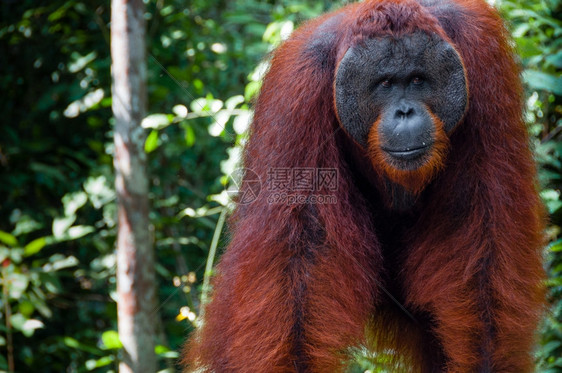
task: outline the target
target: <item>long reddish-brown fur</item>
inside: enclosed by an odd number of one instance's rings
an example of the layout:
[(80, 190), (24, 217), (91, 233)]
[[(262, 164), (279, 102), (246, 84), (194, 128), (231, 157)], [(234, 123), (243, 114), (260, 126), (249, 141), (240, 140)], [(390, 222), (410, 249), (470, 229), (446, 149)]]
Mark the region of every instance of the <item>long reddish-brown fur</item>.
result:
[[(531, 348), (543, 301), (541, 255), (543, 216), (535, 185), (535, 170), (522, 117), (522, 92), (518, 69), (500, 17), (484, 0), (367, 0), (305, 24), (275, 52), (257, 102), (248, 145), (245, 151), (245, 167), (258, 174), (263, 184), (256, 202), (239, 206), (231, 222), (233, 237), (216, 273), (213, 296), (204, 316), (204, 325), (187, 344), (184, 362), (190, 369), (213, 372), (336, 372), (344, 370), (351, 347), (361, 345), (395, 355), (396, 371), (445, 372), (530, 372), (532, 368)], [(410, 189), (420, 191), (411, 212), (400, 213), (387, 210), (386, 172), (361, 151), (339, 126), (333, 103), (334, 71), (349, 46), (371, 37), (389, 35), (399, 37), (419, 30), (437, 34), (454, 46), (463, 60), (470, 92), (468, 111), (433, 162), (434, 168), (416, 182), (402, 174), (395, 177)], [(335, 168), (338, 173), (338, 190), (287, 191), (303, 195), (332, 194), (337, 204), (275, 204), (268, 200), (273, 188), (268, 188), (268, 171), (273, 168)]]

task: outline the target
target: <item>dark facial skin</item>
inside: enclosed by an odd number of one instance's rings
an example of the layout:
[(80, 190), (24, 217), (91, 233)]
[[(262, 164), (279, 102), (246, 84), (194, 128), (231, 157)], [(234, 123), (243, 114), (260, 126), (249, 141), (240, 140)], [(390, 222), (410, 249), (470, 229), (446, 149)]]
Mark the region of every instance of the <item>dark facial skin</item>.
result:
[(355, 141), (366, 148), (370, 131), (375, 122), (379, 123), (377, 128), (380, 149), (408, 169), (417, 168), (416, 159), (430, 151), (435, 139), (436, 125), (434, 118), (438, 118), (442, 122), (443, 130), (449, 135), (462, 118), (466, 110), (468, 101), (466, 78), (460, 57), (452, 46), (437, 36), (423, 33), (416, 33), (396, 39), (390, 37), (370, 39), (349, 49), (338, 66), (335, 87), (336, 107), (341, 124)]

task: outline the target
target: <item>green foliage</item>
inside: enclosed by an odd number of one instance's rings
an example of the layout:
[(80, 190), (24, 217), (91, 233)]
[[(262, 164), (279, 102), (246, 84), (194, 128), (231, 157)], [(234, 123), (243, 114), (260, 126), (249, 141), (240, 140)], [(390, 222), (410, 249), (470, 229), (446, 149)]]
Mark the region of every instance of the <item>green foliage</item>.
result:
[[(6, 122), (0, 128), (0, 245), (1, 280), (4, 293), (1, 303), (0, 349), (8, 348), (8, 332), (13, 340), (16, 371), (115, 371), (121, 352), (117, 333), (115, 297), (115, 255), (116, 211), (112, 169), (112, 133), (109, 43), (109, 2), (103, 1), (56, 0), (43, 4), (28, 0), (1, 4), (0, 33), (0, 57), (0, 88), (7, 98), (0, 103)], [(157, 259), (160, 304), (156, 322), (160, 340), (156, 352), (161, 358), (161, 368), (172, 369), (177, 349), (197, 319), (203, 278), (208, 278), (212, 268), (205, 272), (213, 235), (221, 211), (228, 200), (224, 191), (225, 177), (237, 164), (244, 132), (251, 117), (249, 103), (257, 92), (264, 63), (255, 73), (250, 72), (297, 23), (329, 9), (322, 2), (194, 1), (146, 1), (149, 114), (142, 124), (149, 131), (145, 146), (151, 180), (151, 220)], [(212, 250), (225, 246), (217, 233)], [(7, 370), (7, 360), (0, 356), (0, 370)]]
[[(6, 96), (0, 103), (4, 119), (0, 132), (0, 252), (2, 294), (0, 312), (0, 349), (5, 352), (11, 338), (17, 371), (61, 372), (115, 371), (122, 352), (116, 325), (115, 284), (115, 256), (116, 210), (112, 168), (112, 132), (109, 43), (109, 6), (107, 1), (56, 0), (48, 2), (22, 1), (2, 2), (0, 26), (0, 56), (0, 89)], [(198, 322), (201, 300), (207, 294), (212, 264), (226, 243), (221, 224), (230, 207), (225, 189), (228, 176), (239, 164), (246, 129), (251, 119), (251, 102), (259, 90), (261, 78), (267, 69), (267, 54), (303, 21), (341, 4), (327, 1), (295, 1), (147, 0), (147, 30), (149, 114), (142, 124), (148, 135), (145, 144), (150, 175), (151, 221), (157, 259), (159, 305), (155, 318), (159, 339), (156, 349), (162, 367), (171, 371), (182, 341)], [(529, 2), (515, 0), (498, 3), (510, 25), (525, 69), (524, 78), (528, 88), (527, 117), (540, 170), (541, 194), (552, 216), (548, 233), (551, 242), (545, 252), (551, 308), (542, 327), (540, 348), (537, 352), (538, 372), (562, 372), (562, 259), (560, 235), (562, 200), (560, 192), (562, 170), (560, 141), (562, 69), (560, 0)], [(358, 350), (354, 371), (384, 372), (384, 357)], [(0, 356), (0, 371), (9, 368), (3, 352)]]
[(551, 373), (562, 372), (562, 241), (560, 236), (562, 223), (562, 200), (560, 192), (562, 185), (562, 144), (559, 139), (562, 128), (562, 37), (562, 0), (548, 0), (532, 2), (518, 0), (510, 1), (501, 0), (500, 7), (511, 28), (524, 69), (523, 78), (528, 90), (527, 109), (526, 117), (533, 140), (536, 156), (539, 166), (539, 176), (542, 189), (541, 196), (550, 215), (550, 225), (547, 231), (548, 237), (551, 242), (545, 249), (545, 266), (549, 278), (547, 282), (549, 306), (541, 330), (540, 345), (536, 352), (537, 362), (537, 371)]

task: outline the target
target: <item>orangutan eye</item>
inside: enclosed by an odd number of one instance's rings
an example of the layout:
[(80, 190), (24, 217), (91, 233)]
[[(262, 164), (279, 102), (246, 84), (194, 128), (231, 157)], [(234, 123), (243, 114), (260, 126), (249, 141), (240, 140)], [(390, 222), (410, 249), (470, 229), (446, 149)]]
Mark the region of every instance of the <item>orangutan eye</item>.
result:
[(382, 87), (386, 88), (390, 88), (392, 84), (391, 84), (390, 80), (386, 79), (387, 80), (383, 80), (380, 84)]

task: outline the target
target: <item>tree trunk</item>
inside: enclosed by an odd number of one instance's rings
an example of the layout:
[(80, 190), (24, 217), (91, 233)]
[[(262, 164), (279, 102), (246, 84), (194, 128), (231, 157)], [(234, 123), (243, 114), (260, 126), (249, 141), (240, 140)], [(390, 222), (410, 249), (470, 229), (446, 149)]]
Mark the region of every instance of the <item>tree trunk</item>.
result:
[(116, 188), (118, 208), (117, 272), (118, 312), (118, 326), (120, 339), (123, 345), (124, 356), (119, 368), (120, 372), (156, 372), (156, 357), (154, 351), (155, 333), (154, 329), (155, 293), (154, 254), (149, 230), (148, 207), (148, 182), (146, 172), (146, 156), (144, 150), (145, 133), (140, 125), (145, 115), (146, 107), (146, 71), (144, 5), (142, 0), (112, 0), (111, 27), (112, 83), (112, 106), (115, 119), (114, 139), (115, 151)]

